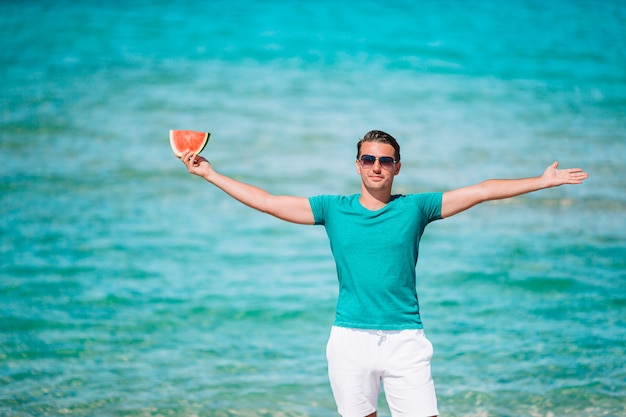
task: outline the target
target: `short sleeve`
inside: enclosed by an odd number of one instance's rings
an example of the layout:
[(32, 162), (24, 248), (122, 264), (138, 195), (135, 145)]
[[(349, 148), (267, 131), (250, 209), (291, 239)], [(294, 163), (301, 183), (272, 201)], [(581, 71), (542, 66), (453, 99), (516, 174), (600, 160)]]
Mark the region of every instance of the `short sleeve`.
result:
[(309, 197), (309, 201), (314, 217), (315, 225), (325, 225), (326, 216), (328, 215), (329, 209), (336, 196), (326, 195), (317, 196)]
[(442, 219), (441, 213), (442, 205), (442, 192), (433, 192), (427, 193), (418, 194), (420, 201), (420, 206), (423, 214), (429, 223), (433, 221)]

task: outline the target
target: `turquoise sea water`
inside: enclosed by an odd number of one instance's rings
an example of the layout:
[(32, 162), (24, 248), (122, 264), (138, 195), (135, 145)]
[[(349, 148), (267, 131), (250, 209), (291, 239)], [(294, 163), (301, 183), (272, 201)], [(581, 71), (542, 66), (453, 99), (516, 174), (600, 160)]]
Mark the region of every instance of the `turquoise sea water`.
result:
[[(337, 293), (334, 266), (323, 228), (286, 224), (241, 206), (186, 171), (169, 149), (168, 129), (210, 130), (213, 137), (203, 153), (222, 172), (280, 194), (358, 193), (359, 179), (354, 170), (355, 141), (370, 129), (384, 129), (401, 140), (403, 165), (395, 192), (441, 191), (495, 177), (535, 176), (553, 161), (584, 168), (592, 175), (584, 185), (552, 189), (508, 201), (486, 204), (428, 227), (421, 246), (418, 289), (427, 334), (434, 345), (433, 372), (442, 416), (625, 416), (626, 402), (626, 4), (622, 1), (396, 1), (136, 2), (54, 1), (0, 2), (0, 364), (0, 416), (276, 416), (317, 417), (337, 415), (327, 380), (324, 353)], [(376, 244), (377, 236), (364, 236), (361, 244)], [(390, 416), (382, 396), (379, 416)]]

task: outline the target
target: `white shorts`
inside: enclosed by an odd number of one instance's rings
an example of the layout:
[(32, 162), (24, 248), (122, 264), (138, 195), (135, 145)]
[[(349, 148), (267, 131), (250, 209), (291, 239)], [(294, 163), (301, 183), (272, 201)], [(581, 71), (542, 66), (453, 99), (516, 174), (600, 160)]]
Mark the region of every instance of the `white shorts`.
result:
[(431, 374), (430, 362), (433, 352), (432, 345), (422, 330), (382, 331), (357, 329), (333, 326), (327, 346), (328, 369), (331, 386), (339, 414), (344, 417), (364, 417), (376, 411), (379, 394), (382, 382), (392, 417), (426, 417), (439, 415), (434, 385)]

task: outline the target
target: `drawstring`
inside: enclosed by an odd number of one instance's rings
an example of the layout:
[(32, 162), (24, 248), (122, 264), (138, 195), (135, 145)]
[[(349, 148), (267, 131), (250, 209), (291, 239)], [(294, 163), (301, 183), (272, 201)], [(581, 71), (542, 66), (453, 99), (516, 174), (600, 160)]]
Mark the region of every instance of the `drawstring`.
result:
[(378, 341), (377, 343), (379, 347), (386, 339), (386, 335), (382, 330), (378, 330), (377, 333), (377, 334), (379, 337)]

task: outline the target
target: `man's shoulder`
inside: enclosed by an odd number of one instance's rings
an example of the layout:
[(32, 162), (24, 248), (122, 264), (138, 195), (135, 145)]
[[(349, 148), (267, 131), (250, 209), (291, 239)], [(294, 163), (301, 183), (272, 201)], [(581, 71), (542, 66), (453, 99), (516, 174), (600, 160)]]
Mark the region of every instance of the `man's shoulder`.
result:
[(356, 198), (358, 198), (358, 194), (347, 195), (335, 194), (324, 194), (320, 195), (309, 197), (309, 200), (316, 201), (327, 204), (340, 204), (351, 203)]
[(421, 193), (409, 194), (407, 197), (411, 204), (418, 208), (425, 218), (429, 219), (429, 221), (437, 220), (441, 218), (442, 197), (443, 193), (441, 192), (423, 192)]
[(358, 197), (358, 195), (334, 195), (327, 194), (309, 197), (309, 201), (313, 214), (314, 214), (315, 224), (326, 224), (326, 220), (331, 217), (333, 217), (338, 213), (343, 213), (353, 210), (354, 203), (354, 199)]
[(404, 202), (427, 201), (441, 199), (443, 192), (417, 192), (419, 193), (400, 194), (396, 194), (392, 195), (392, 200), (404, 201)]

